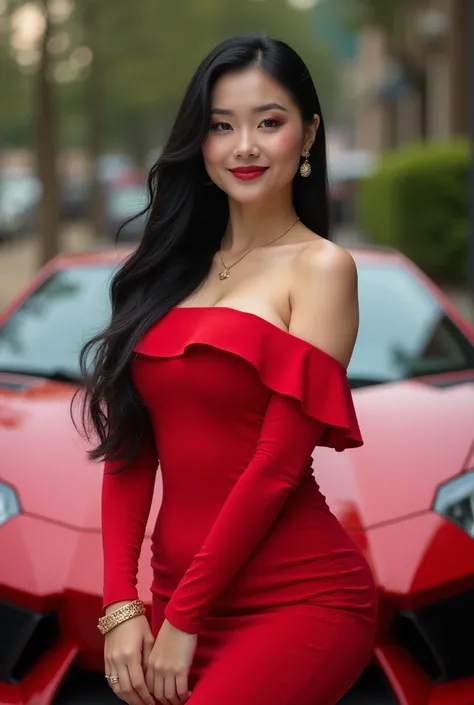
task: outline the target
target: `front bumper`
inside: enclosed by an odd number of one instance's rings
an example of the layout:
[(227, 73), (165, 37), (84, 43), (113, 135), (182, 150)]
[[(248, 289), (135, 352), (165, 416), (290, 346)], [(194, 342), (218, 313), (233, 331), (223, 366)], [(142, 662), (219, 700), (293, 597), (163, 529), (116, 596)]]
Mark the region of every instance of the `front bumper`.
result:
[(426, 673), (402, 647), (395, 643), (387, 643), (375, 648), (375, 656), (387, 679), (396, 697), (396, 702), (400, 705), (474, 705), (474, 676), (443, 683), (434, 683)]
[(474, 540), (447, 519), (432, 512), (426, 512), (400, 521), (381, 525), (354, 537), (364, 551), (372, 567), (379, 590), (379, 628), (374, 656), (400, 705), (474, 705), (474, 659), (470, 645), (470, 638), (474, 630)]
[[(0, 678), (0, 705), (50, 705), (55, 702), (56, 693), (76, 668), (103, 674), (103, 638), (95, 626), (102, 610), (102, 552), (100, 532), (95, 530), (79, 530), (23, 514), (7, 522), (0, 530)], [(144, 558), (139, 586), (143, 595), (149, 592), (150, 568), (145, 565), (148, 559), (149, 539), (145, 543)]]
[(48, 705), (53, 702), (55, 695), (68, 672), (77, 655), (78, 651), (77, 646), (61, 639), (51, 647), (20, 682), (14, 683), (0, 682), (0, 705)]
[[(102, 580), (101, 540), (99, 531), (79, 531), (21, 514), (0, 530), (0, 553), (4, 569), (0, 575), (0, 670), (0, 705), (65, 705), (80, 704), (108, 705), (115, 700), (103, 679), (103, 640), (95, 626), (101, 607), (100, 587)], [(375, 651), (375, 662), (389, 683), (391, 691), (376, 699), (365, 697), (371, 686), (365, 690), (358, 685), (343, 701), (343, 705), (394, 705), (474, 705), (474, 657), (472, 661), (472, 674), (454, 678), (452, 668), (446, 672), (446, 656), (433, 649), (437, 642), (430, 636), (431, 667), (413, 647), (413, 642), (405, 643), (395, 628), (400, 615), (419, 617), (420, 611), (451, 599), (459, 605), (458, 630), (465, 628), (468, 643), (472, 633), (462, 598), (465, 594), (468, 605), (474, 586), (474, 541), (450, 523), (430, 512), (399, 523), (376, 528), (354, 537), (360, 544), (372, 565), (380, 592), (380, 630)], [(7, 657), (12, 651), (16, 626), (23, 620), (23, 635), (35, 643), (35, 634), (40, 634), (43, 650), (28, 661), (22, 648), (23, 665), (16, 671)], [(149, 556), (150, 548), (148, 538), (144, 546), (140, 571), (139, 593), (148, 594), (150, 581)], [(14, 605), (10, 627), (2, 616), (2, 602)], [(456, 632), (448, 637), (456, 648)], [(429, 624), (439, 623), (438, 612)], [(419, 628), (426, 633), (426, 618)], [(49, 631), (51, 642), (44, 648)]]

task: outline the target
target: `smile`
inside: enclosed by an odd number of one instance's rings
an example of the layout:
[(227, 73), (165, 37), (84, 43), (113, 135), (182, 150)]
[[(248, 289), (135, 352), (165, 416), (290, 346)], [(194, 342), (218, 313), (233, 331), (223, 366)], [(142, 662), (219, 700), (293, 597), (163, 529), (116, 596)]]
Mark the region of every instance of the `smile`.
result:
[(237, 178), (241, 180), (252, 180), (260, 177), (267, 171), (268, 167), (248, 166), (244, 167), (240, 167), (230, 170), (233, 175)]

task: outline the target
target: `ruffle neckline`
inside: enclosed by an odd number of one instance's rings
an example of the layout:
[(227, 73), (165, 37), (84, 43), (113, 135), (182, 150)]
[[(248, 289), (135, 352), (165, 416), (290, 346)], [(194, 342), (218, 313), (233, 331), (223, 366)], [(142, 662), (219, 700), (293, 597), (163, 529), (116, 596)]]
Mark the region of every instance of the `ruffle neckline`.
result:
[(296, 399), (305, 413), (328, 426), (319, 444), (339, 451), (363, 445), (345, 368), (340, 362), (324, 351), (284, 330), (255, 314), (228, 307), (216, 306), (212, 307), (175, 307), (147, 331), (135, 346), (134, 351), (142, 355), (160, 358), (182, 357), (195, 346), (207, 346), (236, 356), (246, 361), (254, 367), (261, 381), (269, 390)]

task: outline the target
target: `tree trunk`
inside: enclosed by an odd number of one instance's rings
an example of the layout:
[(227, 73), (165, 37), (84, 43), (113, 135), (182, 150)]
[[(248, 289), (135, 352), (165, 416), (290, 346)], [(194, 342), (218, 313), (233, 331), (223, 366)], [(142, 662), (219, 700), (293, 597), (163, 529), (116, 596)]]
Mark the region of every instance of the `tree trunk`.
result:
[(468, 2), (473, 0), (453, 0), (451, 8), (451, 28), (449, 41), (450, 59), (450, 77), (452, 89), (450, 104), (450, 127), (453, 135), (467, 135), (469, 131), (469, 103), (471, 87), (469, 85), (469, 40), (468, 36), (469, 18)]
[(51, 75), (51, 64), (48, 48), (48, 44), (51, 34), (51, 20), (49, 10), (49, 0), (42, 0), (42, 5), (45, 18), (45, 29), (41, 44), (41, 53), (36, 82), (35, 110), (36, 118), (36, 140), (37, 170), (42, 189), (42, 196), (38, 209), (38, 227), (40, 242), (39, 265), (43, 265), (58, 253), (60, 248), (60, 209), (59, 182), (57, 170), (58, 156), (58, 116), (54, 98), (54, 87)]
[(104, 150), (104, 76), (100, 42), (100, 26), (98, 0), (84, 0), (82, 18), (85, 43), (92, 50), (93, 56), (90, 73), (86, 83), (86, 113), (88, 125), (88, 151), (91, 164), (91, 187), (89, 203), (89, 218), (95, 237), (99, 240), (105, 236), (106, 231), (104, 194), (98, 177), (97, 164), (100, 157)]

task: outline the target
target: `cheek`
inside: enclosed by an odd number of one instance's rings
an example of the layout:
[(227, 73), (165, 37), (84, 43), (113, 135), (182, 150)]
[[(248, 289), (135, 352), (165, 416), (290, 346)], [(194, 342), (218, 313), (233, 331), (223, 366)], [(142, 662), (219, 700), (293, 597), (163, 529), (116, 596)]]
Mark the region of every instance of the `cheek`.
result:
[(283, 129), (275, 135), (273, 146), (275, 156), (287, 159), (293, 158), (295, 159), (299, 157), (301, 149), (301, 136), (292, 129)]
[(222, 142), (217, 139), (215, 139), (211, 136), (203, 143), (202, 148), (202, 153), (204, 161), (209, 164), (215, 164), (219, 162), (222, 157), (224, 153)]

